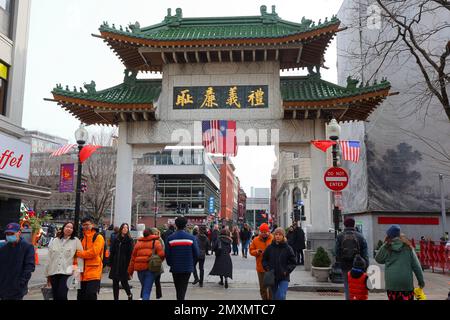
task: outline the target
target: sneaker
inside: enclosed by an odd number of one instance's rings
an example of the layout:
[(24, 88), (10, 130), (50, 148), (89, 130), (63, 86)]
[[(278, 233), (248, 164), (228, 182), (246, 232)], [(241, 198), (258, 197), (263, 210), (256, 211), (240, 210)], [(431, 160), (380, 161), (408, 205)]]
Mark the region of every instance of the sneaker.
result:
[(200, 282), (197, 278), (192, 284), (195, 285)]
[(199, 287), (203, 287), (203, 283), (201, 281), (199, 284)]
[(225, 282), (225, 289), (228, 289), (228, 282)]

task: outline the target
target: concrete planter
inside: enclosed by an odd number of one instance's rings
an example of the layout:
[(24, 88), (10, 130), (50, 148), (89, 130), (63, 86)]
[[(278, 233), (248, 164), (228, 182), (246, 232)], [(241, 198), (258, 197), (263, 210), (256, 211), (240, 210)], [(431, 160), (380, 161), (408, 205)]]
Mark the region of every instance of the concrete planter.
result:
[(321, 268), (323, 267), (316, 267), (312, 266), (312, 272), (313, 274), (316, 278), (318, 282), (328, 282), (329, 275), (330, 273), (331, 267)]

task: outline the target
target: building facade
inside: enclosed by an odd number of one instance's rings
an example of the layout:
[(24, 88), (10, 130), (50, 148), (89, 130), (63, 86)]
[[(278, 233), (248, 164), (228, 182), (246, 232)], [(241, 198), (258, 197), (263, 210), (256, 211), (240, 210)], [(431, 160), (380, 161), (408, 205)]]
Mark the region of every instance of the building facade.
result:
[(246, 211), (247, 196), (245, 192), (242, 188), (239, 189), (238, 200), (238, 223), (240, 226), (244, 223)]
[(37, 131), (25, 131), (25, 135), (22, 140), (26, 142), (31, 145), (31, 150), (32, 154), (37, 153), (45, 153), (52, 152), (63, 146), (68, 144), (70, 142), (66, 139), (62, 138)]
[[(50, 192), (45, 188), (41, 188), (28, 184), (29, 177), (31, 150), (31, 146), (22, 140), (24, 133), (22, 126), (22, 121), (26, 66), (29, 19), (31, 5), (29, 0), (18, 1), (12, 0), (5, 0), (0, 2), (0, 160), (0, 230), (10, 221), (19, 221), (21, 204), (21, 200), (24, 196), (36, 198), (46, 198), (50, 196)], [(4, 234), (0, 231), (0, 238)]]
[[(362, 152), (361, 160), (356, 164), (346, 161), (342, 164), (351, 172), (349, 189), (343, 192), (344, 207), (342, 212), (354, 217), (368, 242), (370, 251), (378, 241), (384, 239), (385, 233), (391, 224), (399, 224), (408, 237), (418, 239), (422, 236), (438, 241), (443, 233), (443, 221), (441, 213), (441, 194), (439, 182), (439, 174), (448, 174), (450, 161), (441, 151), (447, 154), (450, 149), (448, 120), (439, 101), (426, 92), (425, 81), (416, 60), (405, 43), (400, 40), (395, 50), (377, 55), (369, 50), (379, 40), (387, 41), (398, 37), (398, 31), (384, 18), (379, 17), (380, 25), (368, 28), (371, 21), (367, 14), (369, 6), (376, 5), (375, 1), (369, 0), (363, 1), (345, 0), (338, 14), (341, 21), (347, 25), (352, 21), (361, 21), (361, 27), (352, 27), (338, 34), (338, 82), (344, 84), (349, 73), (360, 81), (366, 81), (371, 77), (375, 78), (377, 73), (387, 77), (392, 86), (392, 91), (400, 93), (387, 100), (381, 109), (374, 111), (365, 123), (342, 124), (341, 139), (361, 140)], [(432, 28), (449, 21), (449, 11), (444, 8), (437, 9), (437, 4), (429, 1), (421, 18), (420, 25)], [(437, 62), (450, 36), (448, 28), (443, 28), (424, 38), (420, 45), (427, 51), (435, 52)], [(397, 3), (399, 12), (410, 22), (410, 17), (418, 13), (419, 6), (414, 5), (414, 1)], [(449, 208), (450, 204), (450, 179), (443, 177), (447, 227), (447, 232), (450, 224)], [(423, 30), (414, 29), (418, 36)], [(362, 57), (356, 60), (354, 53)], [(389, 9), (395, 3), (388, 4)]]
[(245, 223), (248, 223), (254, 229), (259, 227), (263, 223), (268, 223), (269, 221), (270, 201), (270, 197), (264, 198), (257, 198), (249, 197), (248, 199), (247, 197), (246, 208)]

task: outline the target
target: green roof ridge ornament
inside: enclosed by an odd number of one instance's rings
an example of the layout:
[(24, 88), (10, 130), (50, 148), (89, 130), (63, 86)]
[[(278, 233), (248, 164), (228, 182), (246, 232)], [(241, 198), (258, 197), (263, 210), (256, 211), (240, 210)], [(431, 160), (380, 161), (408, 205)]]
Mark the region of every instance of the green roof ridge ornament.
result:
[(125, 69), (124, 72), (125, 76), (124, 77), (124, 84), (127, 85), (135, 85), (137, 78), (138, 71), (134, 71), (127, 69)]
[(96, 83), (93, 81), (92, 80), (90, 84), (88, 84), (84, 83), (84, 87), (87, 91), (88, 94), (95, 94), (96, 92)]
[(347, 79), (347, 86), (346, 88), (350, 90), (355, 91), (357, 89), (357, 85), (360, 81), (358, 79), (354, 79), (350, 76), (348, 76)]
[(264, 23), (277, 23), (279, 20), (278, 14), (276, 12), (276, 6), (274, 5), (272, 5), (272, 13), (268, 13), (267, 10), (267, 6), (263, 5), (260, 8), (260, 10), (263, 24)]
[(139, 33), (141, 32), (141, 28), (139, 22), (136, 21), (134, 24), (130, 24), (129, 27), (130, 28), (132, 33)]
[(173, 17), (171, 13), (171, 8), (168, 8), (167, 11), (167, 15), (164, 20), (168, 25), (169, 26), (173, 26), (175, 27), (180, 25), (183, 17), (181, 8), (177, 8), (176, 11), (176, 13)]

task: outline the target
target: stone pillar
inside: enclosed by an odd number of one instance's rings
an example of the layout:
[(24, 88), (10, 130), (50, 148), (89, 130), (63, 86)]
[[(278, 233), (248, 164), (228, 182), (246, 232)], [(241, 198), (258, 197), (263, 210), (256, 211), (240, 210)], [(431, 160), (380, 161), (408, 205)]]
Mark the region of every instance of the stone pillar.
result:
[(117, 158), (116, 181), (116, 192), (114, 208), (114, 225), (119, 226), (123, 223), (127, 223), (131, 226), (131, 218), (133, 178), (133, 170), (132, 147), (131, 145), (127, 143), (127, 122), (121, 122), (119, 126), (119, 134)]
[[(312, 225), (307, 234), (307, 248), (305, 251), (305, 270), (310, 270), (311, 266), (312, 256), (319, 246), (327, 250), (331, 258), (335, 243), (334, 236), (334, 232), (329, 232), (329, 228), (332, 227), (331, 218), (330, 194), (324, 183), (323, 178), (327, 165), (326, 158), (326, 154), (315, 147), (311, 143), (311, 172), (310, 195), (310, 200), (311, 220), (308, 222)], [(315, 120), (315, 140), (326, 140), (325, 133), (325, 122), (322, 120)]]

